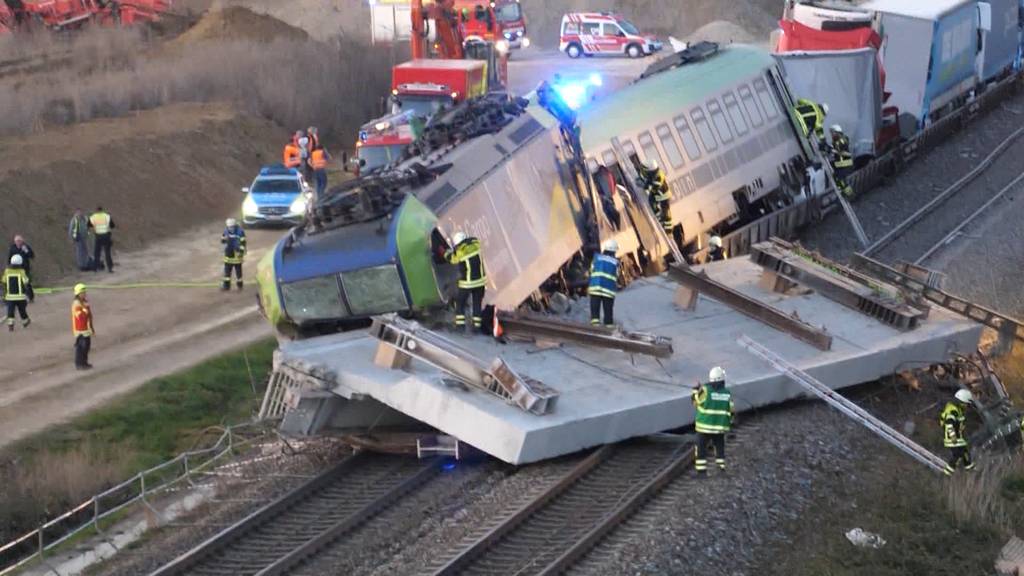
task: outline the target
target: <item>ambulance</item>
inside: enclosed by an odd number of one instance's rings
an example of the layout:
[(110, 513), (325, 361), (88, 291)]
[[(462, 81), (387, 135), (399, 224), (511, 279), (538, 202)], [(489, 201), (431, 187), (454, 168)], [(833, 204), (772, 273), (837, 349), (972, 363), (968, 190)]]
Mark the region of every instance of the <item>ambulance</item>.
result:
[(564, 15), (561, 22), (561, 32), (559, 48), (571, 58), (578, 58), (582, 55), (591, 56), (598, 54), (623, 54), (633, 58), (638, 58), (652, 54), (662, 49), (662, 43), (653, 36), (642, 34), (635, 25), (620, 15), (608, 12), (599, 13), (569, 13)]

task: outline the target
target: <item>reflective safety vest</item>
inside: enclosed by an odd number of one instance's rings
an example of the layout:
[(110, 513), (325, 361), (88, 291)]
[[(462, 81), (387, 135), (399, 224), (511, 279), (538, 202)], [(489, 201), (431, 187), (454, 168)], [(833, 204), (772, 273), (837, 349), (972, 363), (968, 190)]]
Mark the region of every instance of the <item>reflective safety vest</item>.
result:
[(73, 301), (71, 310), (73, 335), (76, 337), (81, 336), (93, 336), (93, 330), (91, 310), (89, 305), (76, 298)]
[(962, 408), (958, 405), (952, 402), (947, 402), (940, 416), (940, 424), (943, 428), (943, 445), (948, 448), (967, 446), (967, 441), (964, 433), (965, 421), (965, 416)]
[(846, 135), (841, 134), (833, 138), (833, 148), (832, 161), (833, 167), (837, 169), (848, 168), (852, 168), (854, 164), (852, 156), (849, 149), (849, 140)]
[(317, 149), (312, 152), (310, 160), (311, 167), (315, 170), (325, 169), (327, 166), (327, 160), (325, 151), (322, 149)]
[(591, 264), (588, 291), (588, 295), (615, 298), (617, 291), (617, 277), (618, 261), (616, 257), (609, 254), (601, 253), (594, 256)]
[(223, 261), (227, 264), (242, 264), (246, 250), (246, 239), (244, 230), (238, 226), (231, 228), (226, 228), (222, 234), (221, 243), (225, 244), (225, 248)]
[(795, 108), (796, 112), (805, 136), (809, 136), (812, 131), (819, 137), (824, 136), (824, 127), (825, 113), (818, 103), (802, 98), (797, 100)]
[(4, 291), (3, 300), (9, 302), (16, 302), (28, 300), (29, 290), (29, 280), (27, 274), (23, 268), (8, 268), (3, 271), (2, 280)]
[(94, 230), (95, 234), (100, 235), (109, 234), (111, 230), (111, 216), (105, 212), (95, 212), (90, 216), (89, 220)]
[(301, 153), (299, 148), (296, 144), (289, 143), (284, 147), (283, 160), (284, 165), (289, 168), (298, 168), (301, 164)]
[(693, 393), (693, 402), (696, 409), (696, 415), (695, 428), (698, 433), (713, 434), (722, 434), (730, 431), (734, 406), (731, 396), (731, 392), (723, 386), (717, 389), (709, 384), (705, 384)]
[(470, 237), (457, 246), (454, 251), (448, 253), (448, 259), (450, 263), (460, 266), (460, 274), (457, 287), (464, 289), (472, 289), (486, 286), (486, 273), (482, 259), (480, 243), (478, 239)]

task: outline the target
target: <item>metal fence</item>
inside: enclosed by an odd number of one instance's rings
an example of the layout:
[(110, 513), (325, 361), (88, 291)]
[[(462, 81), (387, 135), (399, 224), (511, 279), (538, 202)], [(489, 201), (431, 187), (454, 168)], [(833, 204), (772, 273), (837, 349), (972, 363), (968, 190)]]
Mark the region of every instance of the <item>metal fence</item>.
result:
[(168, 461), (143, 471), (129, 479), (101, 493), (97, 494), (69, 511), (43, 524), (38, 528), (0, 547), (0, 576), (8, 574), (34, 560), (44, 558), (46, 553), (86, 530), (91, 529), (102, 535), (101, 521), (137, 503), (143, 504), (160, 516), (148, 499), (173, 487), (185, 485), (194, 486), (193, 477), (205, 473), (215, 464), (226, 457), (233, 455), (236, 449), (249, 443), (255, 438), (251, 434), (243, 436), (242, 432), (265, 432), (266, 428), (256, 422), (226, 427), (214, 444), (209, 447), (185, 452)]

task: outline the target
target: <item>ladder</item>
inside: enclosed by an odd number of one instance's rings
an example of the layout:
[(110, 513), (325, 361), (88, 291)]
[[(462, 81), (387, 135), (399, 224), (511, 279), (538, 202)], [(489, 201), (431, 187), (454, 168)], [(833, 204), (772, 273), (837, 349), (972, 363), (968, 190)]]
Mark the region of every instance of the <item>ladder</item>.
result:
[(862, 425), (919, 462), (940, 473), (946, 473), (946, 462), (926, 449), (872, 415), (852, 401), (841, 395), (745, 335), (741, 335), (737, 340), (738, 344), (754, 355), (771, 365), (777, 370), (823, 400), (834, 408)]

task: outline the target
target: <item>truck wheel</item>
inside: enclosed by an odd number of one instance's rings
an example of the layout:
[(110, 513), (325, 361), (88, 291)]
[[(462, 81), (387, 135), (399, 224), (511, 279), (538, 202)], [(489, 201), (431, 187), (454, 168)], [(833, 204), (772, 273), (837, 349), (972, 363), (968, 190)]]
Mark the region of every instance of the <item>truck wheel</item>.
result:
[(644, 54), (642, 48), (636, 44), (630, 44), (626, 49), (626, 54), (631, 58), (641, 58)]
[(583, 54), (582, 47), (578, 44), (574, 43), (569, 45), (566, 49), (566, 53), (570, 58), (575, 59), (579, 58)]

